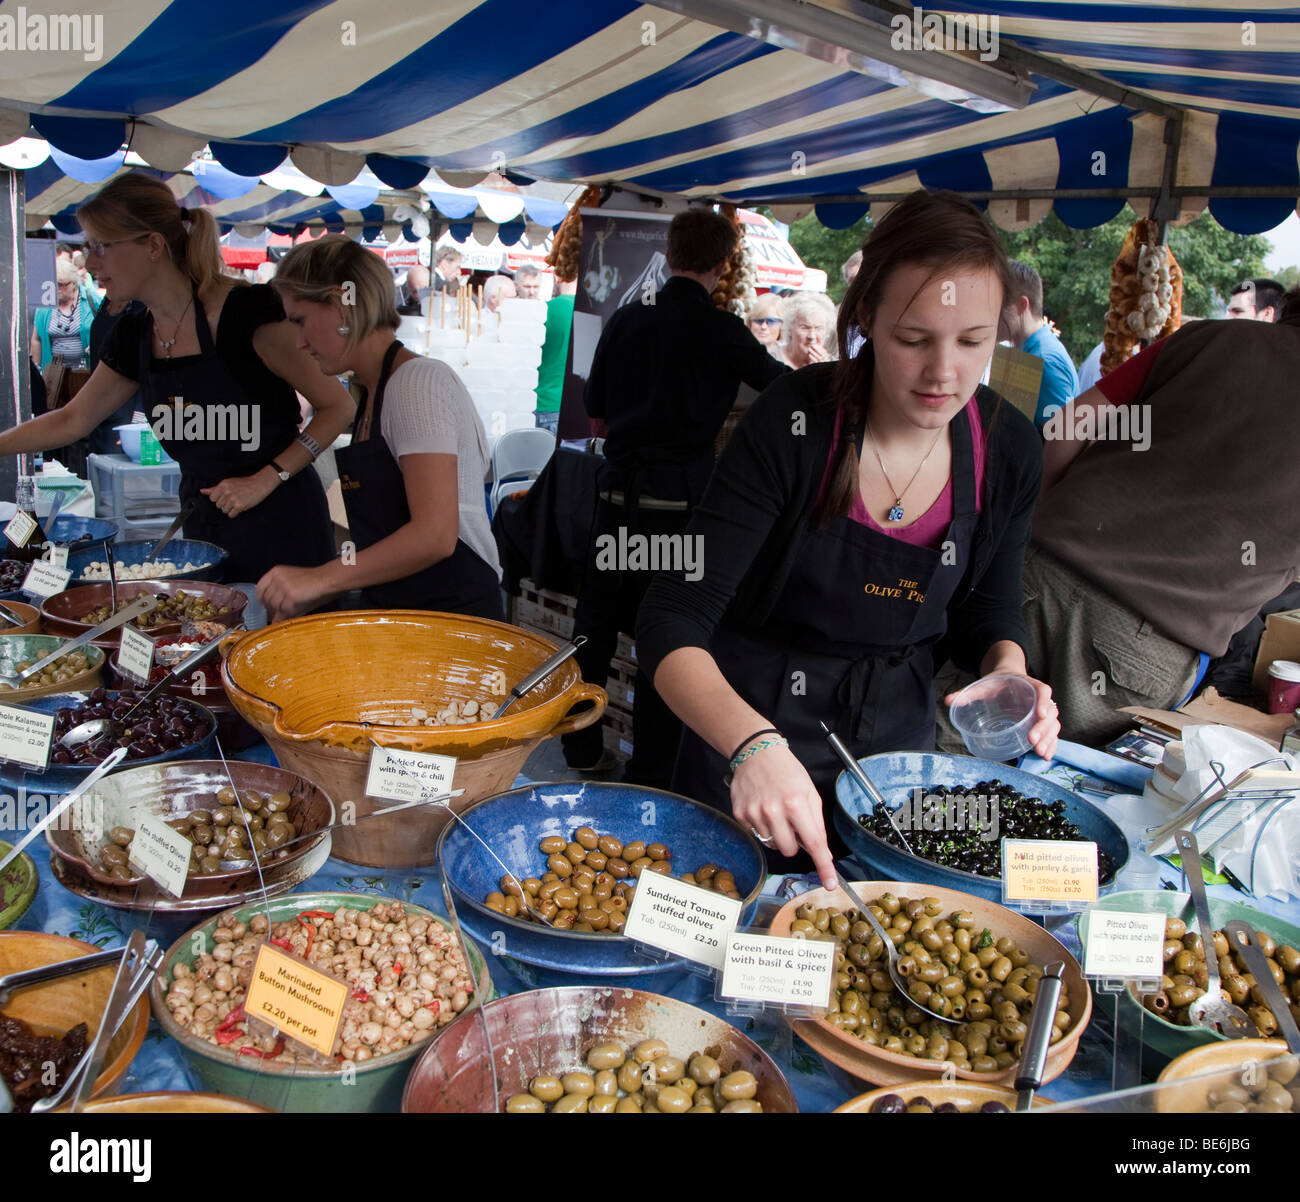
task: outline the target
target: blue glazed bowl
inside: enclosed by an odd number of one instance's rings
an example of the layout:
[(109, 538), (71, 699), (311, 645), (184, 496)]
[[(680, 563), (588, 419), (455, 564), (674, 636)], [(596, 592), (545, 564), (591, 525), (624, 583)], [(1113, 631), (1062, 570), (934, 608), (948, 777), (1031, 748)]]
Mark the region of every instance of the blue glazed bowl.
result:
[[(195, 570), (158, 578), (172, 580), (214, 580), (219, 576), (221, 566), (228, 554), (217, 545), (202, 541), (176, 537), (168, 543), (160, 559), (181, 564), (191, 562), (200, 565)], [(75, 552), (69, 555), (68, 565), (72, 571), (72, 584), (107, 583), (107, 577), (88, 579), (83, 575), (90, 563), (105, 560), (103, 547)], [(115, 544), (113, 549), (116, 562), (123, 567), (141, 564), (152, 550), (158, 540), (140, 540)]]
[(46, 533), (49, 541), (70, 547), (70, 555), (86, 551), (99, 550), (101, 559), (103, 547), (117, 537), (119, 530), (117, 524), (107, 519), (82, 517), (60, 514)]
[(468, 932), (502, 959), (505, 968), (530, 988), (554, 988), (577, 985), (634, 984), (639, 977), (648, 979), (645, 987), (662, 994), (689, 971), (688, 962), (676, 956), (658, 962), (637, 951), (632, 942), (620, 936), (556, 930), (537, 922), (525, 922), (485, 908), (484, 897), (496, 890), (505, 871), (464, 825), (485, 841), (508, 870), (520, 879), (542, 875), (546, 864), (537, 844), (550, 835), (568, 836), (583, 824), (624, 841), (664, 842), (681, 874), (711, 861), (732, 871), (743, 900), (740, 926), (747, 924), (767, 873), (765, 859), (756, 839), (729, 817), (693, 800), (655, 789), (612, 783), (554, 782), (514, 790), (479, 801), (442, 829), (436, 853), (453, 891), (460, 921)]
[[(0, 764), (0, 784), (13, 790), (23, 786), (29, 794), (44, 794), (55, 796), (68, 793), (92, 771), (95, 766), (51, 765), (43, 774), (10, 763)], [(217, 720), (212, 711), (190, 699), (184, 699), (186, 704), (203, 715), (209, 724), (209, 732), (204, 738), (187, 747), (175, 749), (156, 757), (123, 760), (116, 771), (167, 761), (214, 758)], [(27, 701), (16, 707), (53, 715), (59, 708), (83, 704), (88, 698), (86, 691), (48, 695)], [(110, 699), (117, 694), (109, 692)]]
[[(1085, 839), (1095, 842), (1115, 865), (1113, 873), (1099, 880), (1104, 891), (1129, 859), (1128, 841), (1118, 826), (1096, 807), (1045, 779), (998, 762), (937, 753), (899, 752), (862, 758), (861, 765), (892, 810), (910, 802), (915, 787), (920, 786), (927, 791), (940, 785), (971, 788), (980, 781), (1000, 780), (1028, 796), (1065, 803), (1065, 817), (1078, 828)], [(858, 862), (887, 879), (925, 882), (1001, 902), (1002, 880), (945, 867), (902, 851), (858, 825), (858, 815), (872, 812), (872, 803), (847, 773), (841, 773), (836, 782), (835, 826)]]

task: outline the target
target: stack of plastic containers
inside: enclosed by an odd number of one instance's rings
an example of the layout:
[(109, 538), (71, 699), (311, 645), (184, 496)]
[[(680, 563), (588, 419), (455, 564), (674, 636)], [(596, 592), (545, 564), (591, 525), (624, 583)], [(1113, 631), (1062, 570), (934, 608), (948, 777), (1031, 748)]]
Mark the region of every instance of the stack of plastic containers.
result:
[(502, 301), (499, 315), (475, 309), (464, 330), (458, 306), (440, 305), (435, 297), (431, 318), (403, 318), (398, 337), (412, 350), (447, 362), (463, 380), (482, 419), (491, 443), (510, 429), (534, 427), (537, 378), (545, 332), (546, 304), (540, 300), (517, 298)]

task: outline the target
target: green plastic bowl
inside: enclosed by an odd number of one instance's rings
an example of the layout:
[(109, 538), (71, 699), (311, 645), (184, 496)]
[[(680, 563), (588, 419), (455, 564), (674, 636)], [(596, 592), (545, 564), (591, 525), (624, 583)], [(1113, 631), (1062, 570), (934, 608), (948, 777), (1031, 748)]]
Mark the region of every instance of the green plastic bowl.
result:
[[(33, 902), (38, 889), (38, 876), (35, 864), (26, 853), (22, 853), (0, 873), (0, 930), (8, 929), (20, 919)], [(0, 860), (8, 855), (13, 845), (0, 840)]]
[[(1143, 1045), (1171, 1059), (1198, 1046), (1226, 1040), (1216, 1031), (1199, 1027), (1182, 1027), (1142, 1008), (1129, 988), (1117, 995), (1107, 994), (1099, 997), (1118, 997), (1117, 1005), (1128, 1008), (1130, 1018), (1136, 1010), (1143, 1009)], [(1169, 917), (1182, 917), (1191, 929), (1197, 928), (1190, 894), (1163, 890), (1113, 893), (1102, 898), (1093, 909), (1139, 913), (1161, 913)], [(1236, 920), (1246, 922), (1251, 929), (1263, 931), (1276, 941), (1300, 948), (1300, 929), (1282, 920), (1238, 902), (1210, 897), (1208, 903), (1211, 921), (1215, 929), (1221, 929), (1225, 923)], [(1077, 921), (1081, 944), (1086, 950), (1089, 912), (1083, 911)]]
[[(346, 1078), (342, 1067), (320, 1067), (303, 1061), (290, 1065), (268, 1064), (255, 1057), (244, 1057), (195, 1036), (174, 1021), (166, 1005), (164, 981), (170, 982), (175, 963), (193, 964), (198, 955), (214, 946), (211, 936), (223, 915), (217, 915), (188, 932), (171, 946), (150, 991), (153, 1013), (163, 1030), (179, 1044), (187, 1064), (200, 1079), (203, 1090), (249, 1101), (273, 1110), (292, 1113), (398, 1112), (406, 1080), (416, 1059), (430, 1046), (427, 1038), (403, 1049), (350, 1067)], [(330, 892), (290, 894), (266, 903), (250, 903), (224, 912), (244, 922), (269, 910), (272, 922), (285, 921), (304, 911), (322, 909), (333, 911), (342, 906), (363, 911), (398, 899), (383, 896)], [(468, 943), (476, 981), (488, 1000), (496, 996), (483, 957), (476, 945)], [(408, 913), (418, 914), (449, 927), (447, 920), (416, 904), (402, 902)]]

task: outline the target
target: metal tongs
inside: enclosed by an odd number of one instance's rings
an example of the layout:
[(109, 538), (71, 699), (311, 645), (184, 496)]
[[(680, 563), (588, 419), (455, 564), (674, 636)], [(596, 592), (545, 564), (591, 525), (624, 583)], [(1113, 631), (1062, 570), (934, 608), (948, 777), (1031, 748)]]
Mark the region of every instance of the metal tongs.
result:
[(148, 988), (163, 960), (163, 949), (155, 947), (151, 953), (145, 955), (145, 937), (143, 931), (135, 930), (120, 958), (121, 962), (105, 1012), (95, 1037), (68, 1075), (57, 1093), (48, 1098), (38, 1100), (32, 1107), (32, 1113), (41, 1113), (56, 1109), (63, 1104), (73, 1086), (77, 1086), (73, 1109), (89, 1100), (111, 1042)]
[(570, 643), (561, 648), (530, 673), (512, 689), (508, 697), (496, 711), (493, 719), (500, 718), (520, 698), (543, 680), (568, 659), (582, 646), (587, 642), (586, 636), (579, 636)]
[(1175, 843), (1180, 854), (1183, 872), (1192, 897), (1201, 938), (1208, 977), (1207, 990), (1188, 1005), (1188, 1016), (1193, 1024), (1212, 1030), (1216, 1029), (1229, 1038), (1258, 1038), (1258, 1029), (1245, 1011), (1225, 998), (1222, 990), (1217, 957), (1214, 952), (1213, 930), (1204, 884), (1201, 855), (1195, 835), (1186, 829), (1175, 833)]
[(1034, 996), (1029, 1027), (1024, 1040), (1021, 1060), (1014, 1085), (1018, 1093), (1016, 1111), (1027, 1111), (1032, 1107), (1035, 1093), (1041, 1086), (1058, 1006), (1063, 986), (1064, 962), (1054, 960), (1045, 966)]

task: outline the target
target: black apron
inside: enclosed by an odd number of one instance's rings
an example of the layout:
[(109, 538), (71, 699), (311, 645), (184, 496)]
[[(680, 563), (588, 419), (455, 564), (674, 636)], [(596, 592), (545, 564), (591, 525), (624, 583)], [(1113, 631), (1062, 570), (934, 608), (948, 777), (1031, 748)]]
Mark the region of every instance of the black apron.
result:
[[(781, 730), (822, 797), (829, 836), (836, 778), (843, 768), (818, 725), (823, 720), (858, 757), (888, 751), (933, 749), (935, 733), (933, 647), (947, 630), (947, 609), (965, 572), (976, 525), (974, 458), (969, 417), (965, 409), (952, 424), (953, 515), (942, 551), (913, 545), (841, 516), (820, 530), (809, 520), (785, 588), (761, 630), (742, 632), (724, 622), (715, 633), (711, 650), (726, 680), (751, 705)], [(726, 761), (689, 729), (684, 732), (674, 777), (674, 790), (731, 813)]]
[[(196, 293), (193, 300), (200, 354), (173, 359), (156, 359), (152, 353), (153, 316), (146, 314), (140, 334), (140, 394), (147, 420), (154, 424), (158, 405), (174, 411), (173, 398), (183, 398), (184, 409), (238, 406), (257, 408), (259, 416), (257, 447), (243, 451), (238, 433), (225, 440), (175, 438), (159, 439), (163, 447), (181, 466), (180, 500), (195, 502), (195, 510), (184, 524), (184, 536), (214, 543), (229, 553), (221, 574), (226, 581), (255, 582), (276, 565), (316, 567), (335, 557), (335, 550), (327, 503), (318, 475), (310, 467), (282, 483), (258, 506), (231, 518), (199, 491), (230, 477), (250, 476), (270, 463), (292, 443), (297, 433), (297, 403), (271, 404), (249, 395), (215, 347), (204, 308)], [(205, 420), (204, 430), (216, 428)]]
[[(340, 484), (349, 522), (350, 537), (360, 551), (386, 538), (412, 520), (400, 465), (381, 434), (381, 419), (385, 387), (401, 343), (395, 340), (386, 351), (373, 404), (373, 415), (366, 421), (370, 398), (363, 399), (354, 422), (352, 446), (336, 451)], [(496, 571), (460, 538), (452, 555), (403, 579), (375, 585), (361, 591), (366, 607), (391, 609), (408, 608), (451, 612), (504, 620), (500, 586)]]

